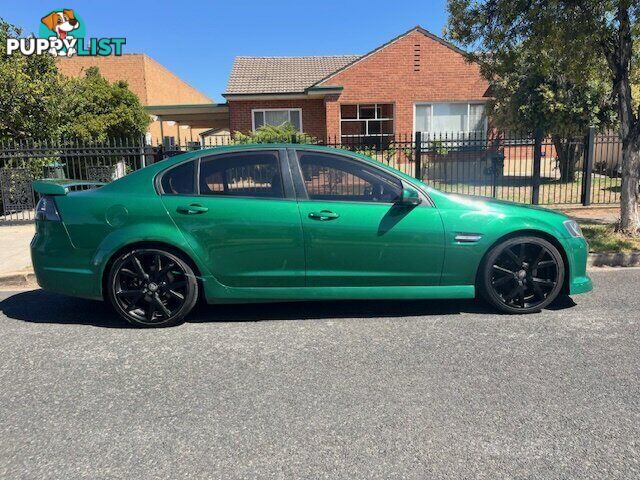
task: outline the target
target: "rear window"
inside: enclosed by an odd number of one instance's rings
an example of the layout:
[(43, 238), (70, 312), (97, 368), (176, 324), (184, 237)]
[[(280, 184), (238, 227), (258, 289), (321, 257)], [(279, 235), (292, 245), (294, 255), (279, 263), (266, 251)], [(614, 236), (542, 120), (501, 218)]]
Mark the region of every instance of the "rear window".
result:
[(195, 194), (195, 169), (194, 162), (192, 161), (176, 166), (163, 174), (161, 184), (163, 194)]

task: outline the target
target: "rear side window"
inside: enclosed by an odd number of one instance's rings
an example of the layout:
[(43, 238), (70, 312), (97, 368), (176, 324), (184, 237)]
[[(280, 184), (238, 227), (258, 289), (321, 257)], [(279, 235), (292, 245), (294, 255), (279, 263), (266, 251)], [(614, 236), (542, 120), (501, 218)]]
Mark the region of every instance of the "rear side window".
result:
[(277, 152), (244, 152), (215, 156), (201, 160), (199, 186), (201, 195), (238, 196), (273, 198), (284, 198), (283, 184)]
[(195, 194), (195, 161), (190, 161), (173, 168), (163, 174), (161, 184), (163, 194)]

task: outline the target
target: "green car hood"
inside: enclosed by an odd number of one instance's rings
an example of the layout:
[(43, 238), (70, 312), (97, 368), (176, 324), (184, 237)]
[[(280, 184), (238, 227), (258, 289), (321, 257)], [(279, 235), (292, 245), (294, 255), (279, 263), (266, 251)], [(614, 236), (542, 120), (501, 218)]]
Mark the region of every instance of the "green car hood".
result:
[[(518, 212), (525, 215), (538, 216), (550, 218), (554, 216), (556, 220), (564, 221), (570, 217), (561, 212), (539, 206), (512, 202), (503, 200), (471, 195), (451, 194), (436, 191), (435, 200), (437, 205), (451, 209), (458, 209), (484, 211), (489, 211), (501, 213), (514, 213)], [(433, 195), (434, 190), (430, 188), (430, 193)]]

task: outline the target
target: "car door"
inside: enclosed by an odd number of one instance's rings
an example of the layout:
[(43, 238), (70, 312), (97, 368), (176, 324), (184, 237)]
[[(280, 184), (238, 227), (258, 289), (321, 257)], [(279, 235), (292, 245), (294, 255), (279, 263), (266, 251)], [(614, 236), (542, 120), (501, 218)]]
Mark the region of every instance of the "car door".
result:
[(211, 155), (178, 166), (164, 173), (159, 182), (165, 207), (200, 259), (220, 283), (234, 287), (270, 287), (303, 286), (305, 272), (304, 245), (300, 219), (287, 162), (282, 160), (287, 151), (269, 150), (242, 151)]
[(425, 198), (420, 205), (410, 207), (396, 204), (405, 185), (402, 180), (385, 170), (359, 159), (317, 150), (306, 150), (301, 148), (291, 152), (290, 158), (298, 164), (292, 170), (298, 196), (298, 202), (304, 235), (307, 282), (307, 286), (373, 286), (438, 285), (440, 280), (444, 251), (444, 237), (443, 226), (438, 210)]

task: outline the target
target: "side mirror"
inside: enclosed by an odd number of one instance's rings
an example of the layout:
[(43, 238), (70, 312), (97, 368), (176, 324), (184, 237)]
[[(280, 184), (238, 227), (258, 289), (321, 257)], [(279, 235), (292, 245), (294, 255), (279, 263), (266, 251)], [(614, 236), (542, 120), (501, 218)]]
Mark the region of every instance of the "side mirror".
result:
[(398, 205), (409, 206), (415, 206), (421, 204), (422, 200), (419, 194), (415, 189), (411, 188), (403, 188), (400, 198), (397, 203)]

